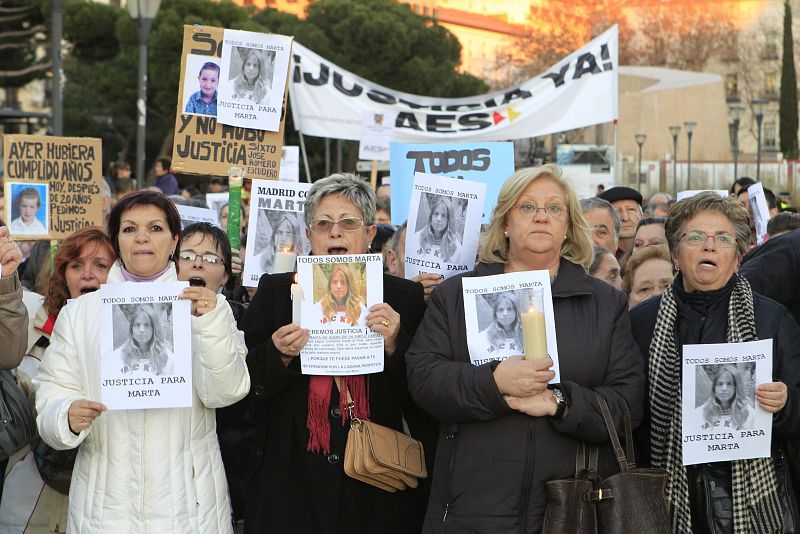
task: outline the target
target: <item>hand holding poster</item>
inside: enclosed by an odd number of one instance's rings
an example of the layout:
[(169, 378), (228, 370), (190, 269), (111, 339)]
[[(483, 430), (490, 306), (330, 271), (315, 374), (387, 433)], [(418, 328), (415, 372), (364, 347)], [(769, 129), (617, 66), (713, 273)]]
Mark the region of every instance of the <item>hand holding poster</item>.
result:
[(756, 245), (762, 245), (767, 239), (767, 225), (770, 218), (769, 209), (764, 192), (763, 183), (756, 183), (751, 185), (747, 188), (747, 192), (749, 203), (749, 208), (756, 231)]
[(251, 203), (248, 239), (242, 285), (249, 287), (257, 287), (262, 274), (294, 271), (296, 257), (310, 252), (310, 245), (305, 231), (304, 208), (306, 195), (312, 184), (296, 182), (274, 182), (254, 179), (251, 190)]
[(191, 407), (193, 396), (192, 376), (191, 315), (191, 301), (178, 298), (184, 288), (188, 287), (188, 282), (151, 283), (143, 282), (135, 284), (117, 284), (103, 285), (99, 291), (103, 303), (101, 345), (101, 401), (111, 410), (171, 408)]
[(556, 373), (551, 383), (560, 383), (560, 375), (556, 334), (549, 272), (544, 270), (534, 271), (516, 272), (490, 276), (462, 278), (462, 285), (470, 361), (475, 365), (481, 365), (494, 360), (503, 360), (512, 356), (521, 356), (525, 354), (525, 347), (523, 327), (523, 316), (528, 310), (523, 309), (521, 304), (527, 300), (524, 294), (539, 287), (542, 291), (548, 356), (553, 360), (552, 370)]
[(486, 184), (421, 173), (415, 173), (405, 245), (405, 278), (412, 279), (420, 273), (438, 273), (444, 278), (472, 269), (476, 259)]
[(4, 155), (3, 172), (5, 183), (5, 210), (12, 236), (29, 240), (40, 239), (64, 239), (77, 230), (92, 225), (103, 226), (102, 187), (102, 163), (101, 144), (99, 139), (19, 135), (5, 134), (3, 138)]
[(772, 414), (762, 409), (755, 398), (755, 389), (759, 384), (772, 382), (772, 338), (753, 342), (717, 344), (683, 345), (682, 414), (683, 466), (701, 463), (770, 457), (771, 452)]
[(392, 142), (390, 146), (391, 156), (391, 187), (392, 223), (399, 226), (407, 219), (415, 172), (447, 176), (486, 184), (486, 200), (483, 210), (482, 221), (487, 224), (503, 182), (514, 172), (514, 153), (513, 144), (509, 142), (477, 143), (420, 144), (407, 144)]
[(366, 320), (370, 306), (383, 302), (383, 285), (382, 256), (378, 254), (360, 255), (318, 256), (302, 256), (298, 258), (298, 271), (299, 283), (304, 297), (301, 306), (301, 326), (309, 330), (310, 338), (300, 354), (302, 373), (312, 375), (355, 375), (381, 372), (384, 367), (384, 337), (366, 326)]

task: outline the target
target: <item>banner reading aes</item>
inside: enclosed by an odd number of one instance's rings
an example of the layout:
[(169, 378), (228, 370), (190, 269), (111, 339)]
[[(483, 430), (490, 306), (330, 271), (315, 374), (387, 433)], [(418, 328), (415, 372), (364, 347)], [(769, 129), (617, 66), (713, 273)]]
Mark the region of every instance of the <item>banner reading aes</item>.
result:
[(77, 138), (6, 134), (3, 138), (6, 215), (13, 236), (28, 239), (63, 239), (79, 229), (92, 225), (103, 226), (102, 189), (102, 168), (101, 140), (94, 138)]
[(221, 124), (217, 120), (217, 88), (219, 84), (224, 29), (204, 26), (184, 26), (184, 36), (172, 163), (173, 171), (208, 176), (227, 176), (229, 167), (235, 165), (244, 168), (247, 178), (278, 180), (285, 121), (286, 98), (284, 85), (283, 106), (279, 131), (273, 132)]

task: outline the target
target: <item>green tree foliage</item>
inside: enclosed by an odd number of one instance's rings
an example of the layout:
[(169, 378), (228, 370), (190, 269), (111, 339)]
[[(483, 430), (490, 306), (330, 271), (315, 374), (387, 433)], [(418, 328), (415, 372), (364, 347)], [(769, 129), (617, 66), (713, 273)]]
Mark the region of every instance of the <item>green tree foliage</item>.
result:
[(788, 1), (785, 3), (781, 89), (779, 113), (780, 117), (780, 149), (786, 159), (796, 159), (800, 154), (798, 148), (798, 104), (796, 71), (794, 62), (791, 8)]
[[(153, 25), (149, 41), (147, 144), (148, 164), (161, 152), (170, 150), (175, 117), (184, 24), (194, 24), (293, 35), (297, 41), (333, 62), (381, 85), (412, 93), (446, 97), (458, 97), (485, 92), (488, 88), (480, 79), (458, 72), (461, 47), (450, 33), (427, 18), (414, 14), (407, 5), (388, 0), (321, 0), (312, 4), (305, 20), (269, 8), (259, 11), (230, 3), (205, 0), (163, 0)], [(135, 22), (122, 10), (88, 0), (68, 0), (65, 9), (65, 38), (71, 43), (72, 53), (65, 63), (65, 130), (67, 134), (103, 137), (105, 162), (116, 159), (132, 159), (135, 141), (138, 41)], [(307, 139), (313, 177), (322, 176), (322, 140)], [(285, 144), (299, 143), (288, 114)], [(355, 150), (351, 145), (345, 159), (352, 165)]]

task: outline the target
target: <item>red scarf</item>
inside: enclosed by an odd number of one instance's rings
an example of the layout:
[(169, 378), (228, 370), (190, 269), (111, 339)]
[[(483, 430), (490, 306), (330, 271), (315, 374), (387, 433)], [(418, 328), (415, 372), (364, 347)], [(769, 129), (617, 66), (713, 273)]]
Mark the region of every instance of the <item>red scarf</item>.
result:
[[(308, 410), (307, 427), (310, 433), (307, 450), (311, 452), (321, 452), (327, 455), (330, 451), (330, 423), (328, 417), (332, 387), (334, 383), (333, 376), (311, 376), (309, 383)], [(340, 385), (339, 406), (343, 427), (349, 417), (348, 401), (347, 391), (354, 405), (353, 410), (354, 416), (360, 419), (369, 419), (370, 414), (367, 376), (358, 375), (340, 377)]]

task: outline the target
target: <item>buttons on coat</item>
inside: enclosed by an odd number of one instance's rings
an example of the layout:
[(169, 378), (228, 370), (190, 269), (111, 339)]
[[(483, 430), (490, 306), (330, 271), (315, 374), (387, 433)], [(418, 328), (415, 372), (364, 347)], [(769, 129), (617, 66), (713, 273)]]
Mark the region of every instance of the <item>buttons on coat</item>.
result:
[(261, 385), (257, 385), (254, 391), (256, 396), (263, 396), (264, 392), (264, 387)]
[(331, 418), (332, 416), (335, 420), (341, 417), (341, 412), (339, 407), (335, 407), (330, 410)]
[(256, 454), (257, 458), (259, 458), (263, 457), (264, 453), (264, 452), (263, 448), (259, 447), (256, 450)]
[(339, 455), (335, 453), (332, 453), (327, 456), (327, 461), (331, 464), (336, 464), (338, 463), (340, 459)]

